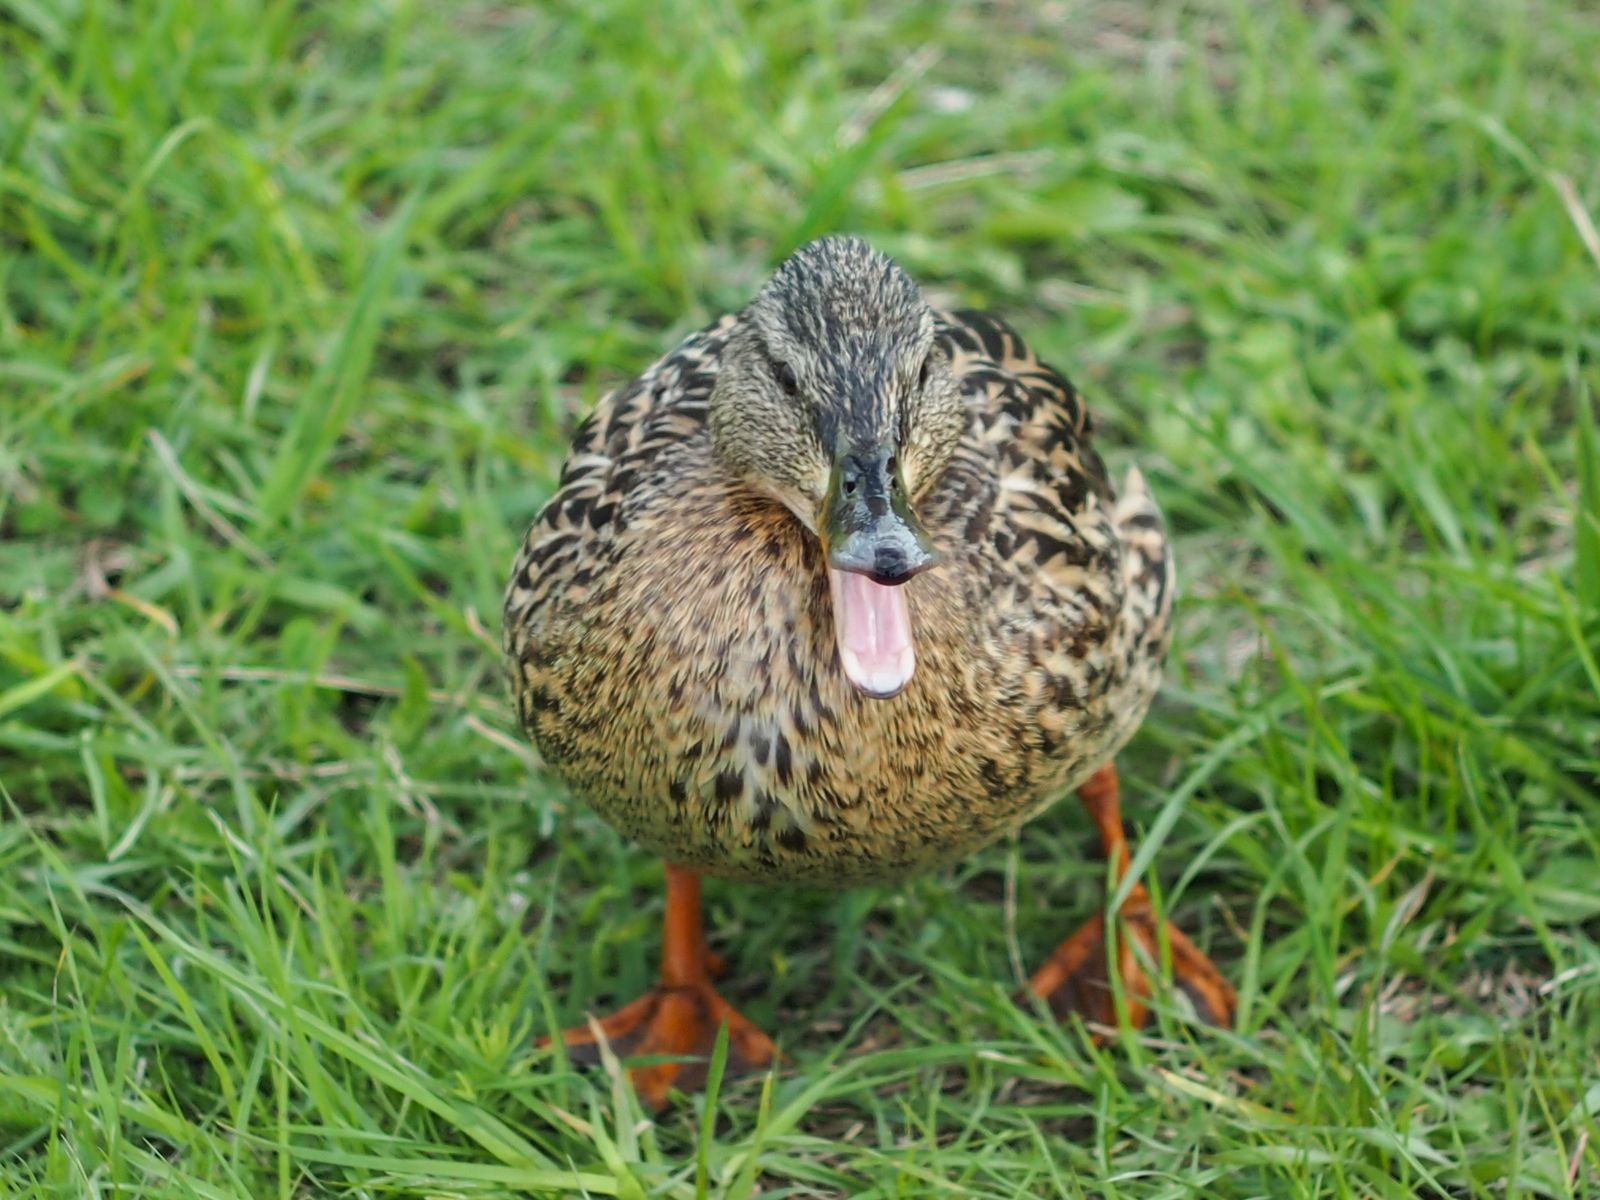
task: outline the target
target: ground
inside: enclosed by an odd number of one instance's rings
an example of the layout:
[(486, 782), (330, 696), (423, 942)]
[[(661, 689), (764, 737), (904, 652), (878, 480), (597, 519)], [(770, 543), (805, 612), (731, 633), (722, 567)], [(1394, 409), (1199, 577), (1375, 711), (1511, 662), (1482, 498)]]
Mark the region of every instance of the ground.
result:
[[(455, 4), (384, 0), (8, 0), (0, 22), (0, 1194), (34, 1196), (728, 1195), (1218, 1197), (1600, 1197), (1600, 459), (1591, 413), (1600, 375), (1600, 17), (1556, 0), (1375, 4), (636, 0)], [(910, 267), (942, 302), (999, 310), (1087, 393), (1112, 464), (1140, 463), (1178, 531), (1180, 635), (1160, 703), (1121, 760), (1138, 871), (1241, 991), (1236, 1034), (1196, 1029), (1172, 1001), (1148, 1031), (1097, 1043), (1014, 1002), (1018, 978), (1098, 904), (1105, 873), (1072, 803), (949, 874), (870, 892), (708, 887), (710, 940), (732, 966), (724, 989), (790, 1056), (774, 1080), (731, 1081), (650, 1123), (608, 1077), (564, 1071), (534, 1037), (643, 989), (658, 945), (661, 873), (547, 778), (514, 727), (496, 649), (500, 593), (519, 534), (553, 486), (565, 436), (587, 406), (690, 329), (742, 301), (786, 248), (831, 229), (861, 232)]]

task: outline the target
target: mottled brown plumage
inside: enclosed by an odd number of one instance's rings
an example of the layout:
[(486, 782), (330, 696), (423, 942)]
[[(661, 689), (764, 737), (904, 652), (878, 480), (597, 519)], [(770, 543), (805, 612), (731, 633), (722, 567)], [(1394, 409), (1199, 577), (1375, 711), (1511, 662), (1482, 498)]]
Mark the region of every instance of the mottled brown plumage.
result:
[(1090, 442), (1090, 419), (1074, 389), (995, 318), (961, 312), (937, 318), (936, 335), (960, 384), (968, 422), (953, 457), (918, 507), (943, 561), (907, 584), (919, 665), (909, 688), (889, 701), (859, 695), (839, 670), (822, 547), (789, 510), (729, 475), (713, 451), (706, 408), (735, 316), (693, 336), (596, 409), (578, 432), (559, 489), (528, 533), (506, 602), (505, 637), (523, 724), (551, 767), (623, 834), (663, 857), (726, 879), (834, 885), (889, 881), (955, 861), (1028, 819), (1104, 763), (1139, 725), (1158, 683), (1171, 615), (1172, 563), (1160, 512), (1135, 470), (1118, 499)]
[[(1160, 511), (1135, 468), (1117, 493), (1091, 443), (1091, 418), (1073, 387), (998, 320), (976, 313), (934, 314), (902, 271), (855, 239), (828, 239), (802, 249), (744, 311), (693, 335), (600, 405), (578, 430), (558, 490), (530, 529), (508, 586), (503, 632), (521, 721), (551, 767), (622, 833), (673, 863), (727, 879), (838, 886), (895, 880), (953, 862), (1027, 820), (1104, 765), (1139, 724), (1156, 690), (1170, 630), (1174, 567)], [(889, 699), (865, 695), (846, 678), (836, 646), (825, 523), (829, 474), (849, 448), (882, 444), (939, 561), (913, 578), (889, 571), (909, 603), (917, 667), (907, 687)]]

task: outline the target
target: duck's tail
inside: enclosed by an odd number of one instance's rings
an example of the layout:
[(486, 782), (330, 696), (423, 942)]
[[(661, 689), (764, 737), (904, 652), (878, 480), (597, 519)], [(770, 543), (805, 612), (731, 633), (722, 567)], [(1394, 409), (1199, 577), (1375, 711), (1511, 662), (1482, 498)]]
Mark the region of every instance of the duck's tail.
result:
[(1130, 465), (1113, 512), (1113, 521), (1123, 547), (1122, 570), (1126, 590), (1123, 611), (1124, 650), (1134, 662), (1149, 661), (1159, 670), (1170, 641), (1176, 577), (1171, 544), (1162, 514), (1139, 469)]

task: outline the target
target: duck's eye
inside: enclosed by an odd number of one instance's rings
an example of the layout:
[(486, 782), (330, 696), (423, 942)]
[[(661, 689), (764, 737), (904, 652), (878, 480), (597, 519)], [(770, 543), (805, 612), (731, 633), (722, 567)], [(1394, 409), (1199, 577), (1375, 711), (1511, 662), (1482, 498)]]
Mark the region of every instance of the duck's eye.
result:
[(919, 391), (925, 389), (930, 375), (932, 355), (931, 351), (924, 359), (921, 365), (918, 378), (918, 387)]
[(794, 397), (798, 391), (798, 378), (792, 366), (786, 362), (775, 362), (772, 367), (775, 379), (787, 394)]

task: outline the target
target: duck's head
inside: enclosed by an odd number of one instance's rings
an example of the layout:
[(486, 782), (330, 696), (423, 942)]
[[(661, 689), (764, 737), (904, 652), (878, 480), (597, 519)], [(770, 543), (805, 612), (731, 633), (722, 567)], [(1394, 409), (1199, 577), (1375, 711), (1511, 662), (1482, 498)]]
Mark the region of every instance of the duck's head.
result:
[(857, 238), (827, 237), (807, 244), (785, 262), (748, 305), (726, 346), (709, 407), (712, 436), (721, 460), (753, 487), (788, 507), (823, 546), (829, 567), (838, 647), (846, 676), (864, 694), (885, 698), (904, 690), (914, 672), (915, 656), (904, 584), (936, 562), (936, 553), (917, 513), (917, 504), (944, 470), (967, 424), (966, 413), (948, 357), (934, 342), (934, 316), (915, 283), (898, 265)]

